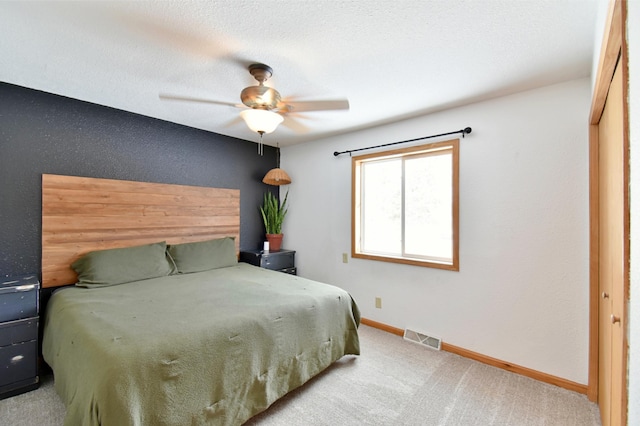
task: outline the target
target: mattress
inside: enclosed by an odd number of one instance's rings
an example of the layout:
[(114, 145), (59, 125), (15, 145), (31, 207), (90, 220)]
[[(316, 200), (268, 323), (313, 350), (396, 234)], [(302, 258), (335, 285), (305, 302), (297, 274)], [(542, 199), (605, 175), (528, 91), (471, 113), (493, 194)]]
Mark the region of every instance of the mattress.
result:
[(304, 383), (344, 355), (358, 355), (360, 351), (357, 331), (360, 315), (356, 304), (347, 292), (334, 286), (240, 263), (234, 266), (190, 274), (168, 276), (101, 288), (66, 287), (53, 292), (46, 311), (43, 345), (43, 357), (53, 370), (56, 389), (67, 407), (65, 425), (238, 425), (266, 408), (283, 395)]

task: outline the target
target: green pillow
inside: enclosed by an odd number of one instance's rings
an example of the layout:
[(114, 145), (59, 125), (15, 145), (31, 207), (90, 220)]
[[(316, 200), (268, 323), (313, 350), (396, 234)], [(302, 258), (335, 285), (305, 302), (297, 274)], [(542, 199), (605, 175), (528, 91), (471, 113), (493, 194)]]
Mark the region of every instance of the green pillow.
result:
[(228, 236), (224, 238), (216, 239), (199, 242), (188, 243), (172, 245), (168, 246), (168, 252), (175, 263), (177, 269), (177, 273), (183, 274), (237, 265), (237, 257), (234, 238)]
[(93, 251), (86, 254), (71, 265), (78, 275), (77, 286), (90, 288), (109, 286), (168, 275), (172, 272), (172, 267), (166, 255), (166, 241), (151, 244), (131, 247)]

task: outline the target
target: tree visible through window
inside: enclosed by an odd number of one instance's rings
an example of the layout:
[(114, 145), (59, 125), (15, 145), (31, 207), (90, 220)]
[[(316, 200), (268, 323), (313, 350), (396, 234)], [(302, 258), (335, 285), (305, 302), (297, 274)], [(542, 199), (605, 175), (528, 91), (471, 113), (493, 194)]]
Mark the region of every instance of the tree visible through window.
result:
[(454, 270), (458, 270), (458, 139), (449, 141), (354, 157), (353, 162), (352, 257), (405, 263)]

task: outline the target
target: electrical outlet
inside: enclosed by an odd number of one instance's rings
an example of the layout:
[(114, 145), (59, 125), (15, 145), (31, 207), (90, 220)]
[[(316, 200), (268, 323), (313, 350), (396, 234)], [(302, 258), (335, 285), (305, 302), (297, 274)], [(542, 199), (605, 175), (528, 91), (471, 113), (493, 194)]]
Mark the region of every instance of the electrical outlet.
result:
[(382, 304), (381, 297), (376, 297), (375, 300), (375, 307), (380, 309), (382, 308)]
[(348, 255), (347, 253), (343, 253), (342, 256), (342, 262), (344, 263), (348, 263)]

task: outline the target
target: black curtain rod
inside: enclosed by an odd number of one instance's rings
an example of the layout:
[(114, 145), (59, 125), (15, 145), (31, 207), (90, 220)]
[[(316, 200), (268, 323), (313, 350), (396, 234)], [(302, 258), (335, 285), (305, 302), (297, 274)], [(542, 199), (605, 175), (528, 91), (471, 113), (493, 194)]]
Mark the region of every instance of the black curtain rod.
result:
[(350, 150), (348, 150), (341, 152), (335, 151), (334, 154), (336, 157), (342, 154), (348, 153), (350, 154), (353, 152), (384, 147), (399, 144), (417, 141), (419, 140), (432, 138), (450, 135), (455, 134), (462, 134), (463, 139), (467, 133), (468, 134), (472, 132), (471, 127), (467, 127), (460, 130), (434, 135), (428, 136), (407, 140), (389, 143), (368, 147)]

